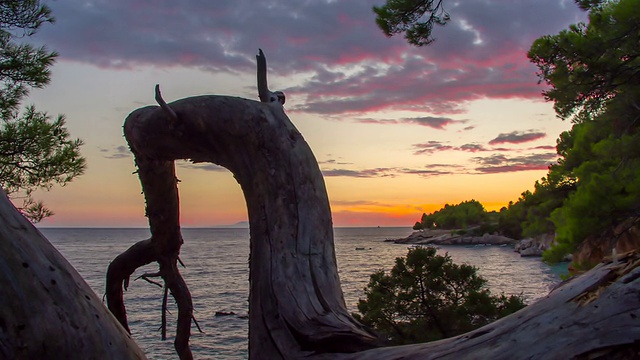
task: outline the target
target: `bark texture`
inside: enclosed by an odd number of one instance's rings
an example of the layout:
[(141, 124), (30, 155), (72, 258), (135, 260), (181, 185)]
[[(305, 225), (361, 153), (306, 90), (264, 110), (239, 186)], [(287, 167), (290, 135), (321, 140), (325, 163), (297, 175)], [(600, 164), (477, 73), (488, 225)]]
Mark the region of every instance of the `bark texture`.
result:
[(145, 355), (106, 308), (101, 301), (76, 271), (36, 228), (15, 209), (4, 193), (0, 191), (0, 283), (0, 359), (146, 359)]
[(249, 353), (251, 357), (275, 359), (297, 357), (314, 353), (358, 351), (375, 347), (379, 339), (353, 320), (346, 308), (337, 272), (330, 208), (322, 175), (310, 148), (286, 116), (280, 102), (264, 103), (227, 96), (199, 96), (176, 101), (162, 108), (155, 106), (138, 109), (129, 115), (124, 124), (125, 136), (135, 157), (147, 204), (152, 246), (142, 255), (131, 248), (129, 262), (135, 265), (112, 265), (111, 273), (117, 274), (108, 285), (114, 294), (109, 299), (109, 306), (127, 326), (120, 288), (135, 268), (153, 258), (158, 259), (163, 279), (173, 278), (178, 285), (170, 291), (181, 296), (178, 306), (181, 313), (190, 314), (177, 329), (189, 329), (191, 309), (190, 295), (175, 266), (182, 240), (179, 227), (178, 198), (173, 161), (177, 159), (189, 159), (195, 162), (211, 162), (225, 167), (231, 171), (243, 190), (247, 205), (251, 232)]

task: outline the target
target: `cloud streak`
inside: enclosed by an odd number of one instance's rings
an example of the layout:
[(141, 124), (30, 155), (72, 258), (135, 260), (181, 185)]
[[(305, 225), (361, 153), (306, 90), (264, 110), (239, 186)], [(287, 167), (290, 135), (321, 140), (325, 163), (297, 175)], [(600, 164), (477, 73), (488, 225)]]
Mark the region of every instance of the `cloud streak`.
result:
[(514, 157), (508, 157), (502, 154), (497, 154), (487, 157), (476, 157), (472, 159), (478, 166), (474, 169), (477, 173), (485, 174), (503, 173), (536, 170), (547, 170), (550, 165), (555, 162), (557, 155), (554, 153), (546, 153), (542, 154), (536, 154)]
[(111, 148), (98, 148), (104, 158), (111, 159), (116, 159), (131, 158), (132, 154), (128, 147), (120, 145), (122, 146), (115, 146)]
[(385, 125), (390, 124), (412, 124), (429, 127), (435, 129), (439, 130), (443, 130), (450, 125), (457, 124), (464, 124), (468, 122), (468, 120), (455, 120), (451, 118), (445, 117), (439, 117), (428, 116), (424, 117), (405, 118), (395, 119), (361, 119), (356, 121), (360, 123), (371, 124), (381, 124)]
[(514, 131), (510, 133), (501, 133), (495, 138), (488, 142), (491, 145), (495, 145), (508, 143), (513, 144), (519, 144), (534, 141), (545, 137), (547, 134), (533, 130), (529, 130), (527, 131)]

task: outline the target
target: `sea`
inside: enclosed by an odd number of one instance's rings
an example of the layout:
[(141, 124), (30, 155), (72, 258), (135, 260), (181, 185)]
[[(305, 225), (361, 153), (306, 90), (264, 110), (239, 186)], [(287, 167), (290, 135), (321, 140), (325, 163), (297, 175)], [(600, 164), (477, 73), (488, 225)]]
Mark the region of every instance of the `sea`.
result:
[[(186, 228), (181, 230), (185, 241), (181, 251), (181, 259), (186, 267), (180, 270), (193, 295), (194, 316), (201, 330), (193, 326), (190, 343), (195, 359), (247, 359), (248, 353), (249, 235), (249, 229), (227, 228)], [(448, 253), (455, 263), (473, 265), (488, 282), (488, 286), (494, 294), (522, 294), (529, 304), (547, 295), (550, 289), (559, 282), (563, 267), (551, 267), (537, 258), (522, 258), (509, 246), (440, 246), (438, 254)], [(390, 243), (384, 240), (406, 237), (413, 231), (409, 228), (334, 228), (334, 238), (339, 275), (348, 311), (356, 312), (358, 300), (364, 297), (364, 290), (372, 273), (380, 269), (388, 271), (393, 267), (396, 258), (407, 255), (408, 246)], [(106, 269), (111, 260), (136, 242), (150, 237), (149, 229), (141, 228), (44, 228), (40, 230), (77, 270), (97, 294), (104, 299)], [(160, 330), (163, 289), (143, 280), (132, 281), (143, 273), (157, 271), (157, 266), (151, 264), (135, 272), (125, 296), (125, 301), (132, 336), (150, 359), (176, 359), (173, 343), (177, 308), (170, 298), (167, 332), (168, 339), (162, 342)]]

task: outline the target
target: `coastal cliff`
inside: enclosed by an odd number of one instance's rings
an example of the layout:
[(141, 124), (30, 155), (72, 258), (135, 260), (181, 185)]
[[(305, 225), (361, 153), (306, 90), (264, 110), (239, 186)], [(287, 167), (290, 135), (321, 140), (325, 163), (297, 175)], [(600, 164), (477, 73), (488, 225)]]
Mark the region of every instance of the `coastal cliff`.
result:
[(619, 254), (625, 253), (634, 250), (640, 249), (640, 221), (634, 218), (626, 221), (614, 227), (607, 230), (601, 234), (596, 236), (590, 236), (581, 243), (573, 254), (573, 261), (569, 268), (573, 270), (582, 270), (590, 268), (601, 261), (606, 258), (614, 258)]

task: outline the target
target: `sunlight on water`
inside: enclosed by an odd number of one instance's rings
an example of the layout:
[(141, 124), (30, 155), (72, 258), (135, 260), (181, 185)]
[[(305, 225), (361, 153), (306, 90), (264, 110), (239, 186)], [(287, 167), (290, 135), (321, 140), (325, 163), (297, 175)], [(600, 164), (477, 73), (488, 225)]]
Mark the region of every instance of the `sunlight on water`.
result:
[[(181, 252), (181, 258), (187, 267), (181, 271), (193, 295), (194, 314), (204, 334), (193, 327), (191, 341), (194, 357), (198, 359), (247, 359), (248, 307), (248, 284), (249, 234), (248, 229), (183, 229), (184, 245)], [(382, 242), (386, 239), (403, 237), (411, 233), (410, 228), (337, 228), (334, 233), (339, 273), (348, 309), (354, 311), (371, 274), (378, 269), (390, 270), (396, 257), (406, 255), (408, 246)], [(494, 293), (523, 294), (529, 302), (546, 295), (550, 287), (560, 280), (551, 268), (536, 258), (522, 258), (509, 247), (488, 246), (484, 247), (447, 246), (439, 248), (439, 253), (448, 252), (456, 263), (465, 263), (476, 266)], [(79, 272), (99, 296), (103, 296), (106, 268), (111, 260), (134, 243), (149, 237), (148, 229), (50, 229), (41, 230)], [(150, 359), (176, 359), (172, 342), (173, 328), (168, 329), (169, 341), (160, 341), (160, 317), (163, 290), (140, 279), (131, 283), (125, 298), (132, 335)], [(168, 323), (174, 325), (177, 309), (170, 300)], [(137, 271), (132, 279), (143, 273), (156, 271), (158, 267), (150, 265)], [(216, 316), (216, 312), (234, 313), (234, 315)]]

